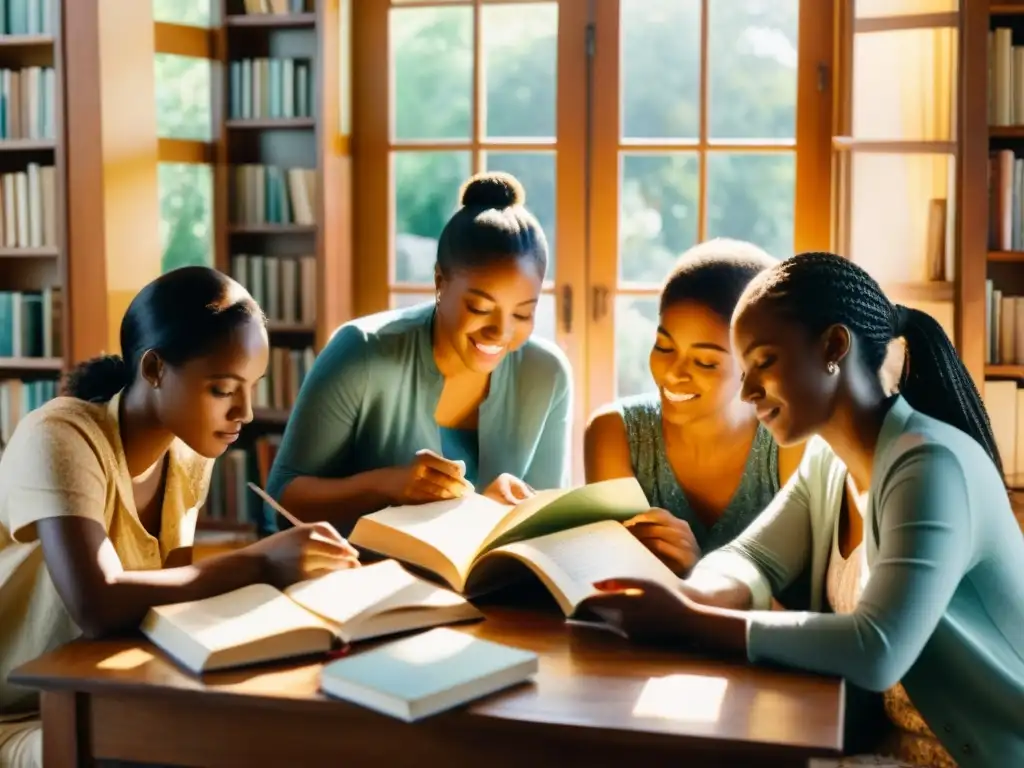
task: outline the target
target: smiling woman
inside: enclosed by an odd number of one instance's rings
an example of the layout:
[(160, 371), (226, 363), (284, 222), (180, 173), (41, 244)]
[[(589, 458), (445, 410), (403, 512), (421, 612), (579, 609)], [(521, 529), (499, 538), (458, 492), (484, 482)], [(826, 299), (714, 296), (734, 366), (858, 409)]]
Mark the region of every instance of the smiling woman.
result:
[(747, 242), (717, 239), (692, 248), (682, 256), (663, 286), (656, 341), (650, 353), (650, 370), (659, 392), (621, 399), (596, 413), (588, 426), (585, 439), (585, 457), (588, 482), (635, 475), (653, 509), (626, 525), (677, 573), (684, 574), (705, 554), (729, 542), (766, 506), (798, 462), (799, 448), (782, 455), (768, 432), (758, 425), (754, 409), (740, 400), (741, 372), (732, 356), (729, 332), (730, 317), (746, 286), (757, 274), (777, 263), (767, 253)]
[(471, 179), (462, 190), (461, 205), (442, 230), (437, 246), (434, 301), (355, 320), (339, 328), (319, 357), (302, 386), (268, 481), (268, 492), (301, 520), (332, 520), (347, 530), (361, 514), (393, 504), (412, 504), (457, 497), (476, 487), (502, 502), (515, 503), (535, 489), (562, 487), (568, 483), (568, 443), (571, 433), (571, 380), (568, 362), (555, 345), (533, 336), (535, 315), (548, 260), (548, 242), (535, 217), (525, 208), (525, 193), (516, 178), (504, 173), (485, 173)]

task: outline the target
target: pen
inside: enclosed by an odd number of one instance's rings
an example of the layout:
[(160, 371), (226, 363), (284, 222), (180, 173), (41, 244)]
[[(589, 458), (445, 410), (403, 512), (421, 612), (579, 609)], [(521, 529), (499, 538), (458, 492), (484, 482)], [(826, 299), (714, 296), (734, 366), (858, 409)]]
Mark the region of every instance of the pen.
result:
[(304, 523), (285, 509), (256, 484), (252, 482), (248, 482), (248, 487), (258, 495), (276, 511), (282, 515), (286, 520), (294, 526), (300, 526)]

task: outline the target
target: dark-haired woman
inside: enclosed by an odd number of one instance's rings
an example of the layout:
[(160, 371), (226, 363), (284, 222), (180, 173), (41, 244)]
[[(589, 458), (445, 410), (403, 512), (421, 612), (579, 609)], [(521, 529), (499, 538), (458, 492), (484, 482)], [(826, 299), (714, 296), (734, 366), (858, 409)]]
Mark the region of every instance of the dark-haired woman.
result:
[(722, 238), (700, 244), (683, 253), (661, 291), (657, 334), (650, 356), (650, 369), (658, 392), (624, 398), (600, 409), (592, 418), (585, 433), (585, 462), (588, 483), (635, 475), (653, 509), (627, 522), (627, 527), (674, 571), (685, 576), (700, 557), (733, 540), (768, 504), (800, 462), (802, 446), (781, 450), (765, 427), (759, 425), (753, 406), (740, 400), (741, 372), (731, 353), (729, 326), (732, 313), (744, 289), (756, 275), (778, 262), (752, 243)]
[(571, 420), (571, 376), (567, 359), (555, 345), (531, 336), (547, 262), (547, 241), (535, 218), (524, 206), (524, 193), (516, 179), (504, 173), (487, 173), (471, 179), (462, 190), (461, 205), (440, 234), (435, 272), (436, 302), (358, 319), (340, 327), (321, 354), (302, 385), (272, 469), (267, 490), (301, 520), (332, 520), (345, 532), (360, 515), (389, 505), (414, 504), (462, 496), (471, 488), (511, 504), (537, 490), (567, 485)]
[[(941, 327), (927, 314), (890, 303), (874, 280), (852, 263), (833, 254), (813, 253), (792, 258), (754, 280), (734, 314), (732, 338), (745, 375), (743, 394), (781, 445), (815, 436), (797, 473), (763, 514), (737, 540), (701, 561), (678, 593), (653, 584), (624, 581), (599, 585), (609, 591), (595, 602), (616, 610), (627, 632), (688, 636), (745, 654), (751, 661), (773, 663), (844, 677), (858, 687), (882, 693), (893, 730), (880, 751), (912, 766), (1024, 766), (1024, 542), (1011, 511), (989, 422), (976, 388)], [(813, 573), (812, 612), (783, 614), (764, 611), (771, 597), (808, 565)], [(877, 378), (888, 344), (895, 335), (905, 339), (908, 361), (898, 395), (886, 395)]]
[(213, 460), (225, 451), (251, 417), (252, 387), (265, 372), (269, 351), (262, 311), (240, 285), (216, 270), (192, 266), (167, 273), (142, 289), (130, 304), (119, 331), (123, 356), (87, 361), (70, 374), (65, 393), (20, 420), (0, 462), (0, 766), (42, 766), (37, 692), (7, 683), (12, 669), (80, 635), (99, 636), (136, 627), (151, 606), (206, 598), (261, 581), (284, 586), (324, 571), (357, 566), (355, 551), (327, 523), (298, 527), (231, 554), (190, 564), (197, 511), (206, 497)]

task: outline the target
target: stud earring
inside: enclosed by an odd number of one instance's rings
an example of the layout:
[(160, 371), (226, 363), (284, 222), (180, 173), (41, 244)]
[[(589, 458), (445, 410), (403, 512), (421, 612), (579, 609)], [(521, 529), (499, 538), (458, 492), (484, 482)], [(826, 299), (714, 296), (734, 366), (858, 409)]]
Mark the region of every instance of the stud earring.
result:
[(838, 364), (834, 361), (829, 361), (827, 365), (827, 371), (829, 375), (836, 375), (839, 370)]

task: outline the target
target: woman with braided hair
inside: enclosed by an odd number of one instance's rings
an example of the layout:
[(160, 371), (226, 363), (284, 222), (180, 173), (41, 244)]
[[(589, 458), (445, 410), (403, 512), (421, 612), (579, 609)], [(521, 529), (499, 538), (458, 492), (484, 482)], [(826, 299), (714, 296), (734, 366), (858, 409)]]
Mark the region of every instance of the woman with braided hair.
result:
[[(755, 405), (759, 418), (781, 446), (811, 438), (800, 468), (767, 508), (735, 541), (704, 558), (676, 591), (628, 578), (603, 582), (591, 605), (635, 637), (650, 635), (683, 637), (743, 654), (752, 662), (772, 663), (843, 677), (855, 686), (884, 694), (886, 712), (893, 727), (879, 751), (897, 761), (869, 764), (973, 767), (1024, 765), (1024, 540), (1011, 512), (992, 431), (978, 393), (943, 329), (928, 314), (890, 303), (877, 283), (858, 266), (834, 254), (812, 253), (791, 258), (757, 277), (748, 287), (732, 318), (732, 347), (744, 371), (743, 397)], [(811, 612), (769, 612), (770, 600), (807, 568), (811, 574)], [(903, 337), (908, 355), (897, 394), (887, 394), (877, 375), (893, 338)]]

